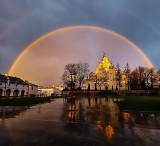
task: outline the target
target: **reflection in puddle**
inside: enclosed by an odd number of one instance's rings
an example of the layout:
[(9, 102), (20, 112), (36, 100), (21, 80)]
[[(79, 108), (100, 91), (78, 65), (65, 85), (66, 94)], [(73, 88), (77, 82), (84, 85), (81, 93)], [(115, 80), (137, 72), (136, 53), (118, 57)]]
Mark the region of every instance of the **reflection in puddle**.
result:
[(147, 128), (152, 129), (150, 128), (155, 129), (160, 129), (160, 112), (135, 112), (124, 111), (126, 112), (121, 112), (121, 116), (123, 121), (123, 123), (130, 125), (132, 126), (130, 127), (134, 127), (131, 125), (135, 125), (133, 126), (135, 127)]
[(1, 106), (0, 109), (0, 121), (2, 121), (8, 118), (14, 118), (18, 116), (20, 115), (18, 114), (22, 114), (25, 110), (29, 108), (29, 107), (24, 106), (22, 107), (8, 106)]
[(0, 133), (1, 131), (0, 140), (0, 145), (55, 145), (53, 146), (59, 145), (64, 146), (68, 145), (85, 146), (93, 146), (91, 145), (100, 146), (106, 145), (121, 146), (156, 146), (160, 142), (159, 138), (160, 134), (160, 112), (153, 113), (149, 112), (139, 112), (119, 111), (117, 106), (114, 102), (114, 100), (119, 100), (121, 99), (101, 98), (97, 97), (91, 98), (83, 97), (85, 98), (73, 99), (71, 98), (67, 100), (65, 99), (58, 99), (50, 103), (35, 106), (30, 108), (28, 107), (0, 107), (0, 114), (1, 118), (0, 125)]

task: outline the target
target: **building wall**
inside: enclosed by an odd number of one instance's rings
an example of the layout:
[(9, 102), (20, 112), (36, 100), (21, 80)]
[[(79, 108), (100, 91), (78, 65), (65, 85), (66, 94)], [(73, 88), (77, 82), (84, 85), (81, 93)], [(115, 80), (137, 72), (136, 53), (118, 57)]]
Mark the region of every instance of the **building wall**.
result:
[[(0, 94), (2, 96), (7, 96), (6, 92), (9, 90), (10, 90), (10, 96), (21, 96), (21, 94), (26, 95), (28, 92), (28, 85), (22, 85), (18, 84), (20, 85), (13, 84), (1, 83), (0, 85), (0, 89), (2, 92), (2, 94)], [(16, 95), (16, 91), (17, 89), (17, 93)]]
[[(106, 82), (104, 82), (101, 86), (101, 88), (97, 83), (96, 88), (97, 86), (97, 90), (107, 90), (105, 89), (111, 90), (115, 90), (117, 85), (116, 78), (116, 70), (112, 69), (110, 69), (107, 71), (106, 78), (107, 79)], [(95, 90), (96, 78), (97, 77), (93, 77), (97, 75), (92, 73), (91, 77), (90, 75), (89, 77), (86, 81), (86, 89), (88, 89), (88, 85), (90, 84), (90, 90)]]
[(51, 96), (52, 93), (54, 93), (54, 88), (52, 87), (46, 87), (42, 88), (39, 88), (38, 91), (38, 95), (41, 96)]
[(108, 90), (115, 90), (117, 85), (116, 82), (116, 70), (114, 69), (109, 69), (108, 72)]
[(17, 84), (7, 83), (1, 82), (0, 85), (0, 96), (36, 96), (38, 92), (38, 86), (31, 84)]
[(30, 86), (29, 84), (28, 95), (31, 96), (37, 96), (38, 94), (38, 86), (36, 85), (31, 84)]
[[(86, 89), (88, 89), (89, 84), (90, 86), (90, 90), (95, 90), (95, 83), (96, 85), (96, 89), (99, 90), (117, 90), (115, 89), (126, 90), (127, 88), (127, 83), (125, 75), (121, 72), (122, 76), (121, 85), (119, 88), (118, 82), (116, 80), (116, 69), (112, 64), (109, 59), (105, 56), (103, 56), (102, 61), (101, 61), (96, 69), (96, 73), (91, 72), (88, 77), (86, 81)], [(102, 79), (102, 83), (101, 81)]]

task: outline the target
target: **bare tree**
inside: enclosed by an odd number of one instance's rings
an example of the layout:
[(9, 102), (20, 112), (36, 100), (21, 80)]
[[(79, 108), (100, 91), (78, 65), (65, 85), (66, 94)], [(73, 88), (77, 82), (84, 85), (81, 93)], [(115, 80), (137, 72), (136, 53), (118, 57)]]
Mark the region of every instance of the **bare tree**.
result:
[(155, 69), (153, 68), (149, 68), (140, 66), (138, 67), (133, 71), (131, 73), (131, 79), (130, 77), (131, 84), (130, 84), (132, 89), (142, 89), (144, 90), (149, 89), (153, 89), (154, 87), (154, 83), (155, 85), (158, 81), (158, 75)]
[(154, 85), (157, 81), (158, 83), (158, 75), (155, 69), (154, 68), (150, 68), (148, 71), (148, 76), (147, 80), (149, 80), (150, 84), (150, 89), (153, 89), (154, 87)]
[(68, 75), (68, 85), (69, 85), (71, 90), (73, 90), (75, 86), (77, 71), (76, 69), (78, 68), (76, 67), (77, 65), (73, 63), (74, 64), (67, 64), (65, 67), (65, 72), (67, 72), (62, 75), (66, 75), (64, 74)]
[(69, 86), (71, 90), (74, 90), (76, 84), (78, 84), (78, 85), (81, 89), (83, 84), (84, 84), (85, 80), (88, 75), (89, 71), (89, 65), (88, 63), (84, 63), (80, 62), (76, 64), (72, 63), (74, 64), (68, 64), (65, 66), (65, 70), (62, 77), (62, 80), (65, 86)]
[(77, 79), (79, 86), (79, 88), (82, 88), (83, 83), (84, 85), (85, 80), (87, 77), (89, 73), (89, 64), (87, 63), (78, 62), (80, 63), (76, 64), (76, 67)]
[(130, 83), (131, 89), (135, 90), (139, 89), (143, 89), (143, 90), (147, 89), (147, 83), (148, 69), (144, 67), (140, 66), (138, 67), (133, 71), (131, 72)]
[(96, 78), (95, 82), (99, 87), (100, 91), (103, 85), (105, 88), (107, 85), (108, 78), (107, 77), (107, 73), (105, 69), (104, 68), (100, 68), (99, 70), (99, 74), (95, 76), (97, 77)]
[(98, 85), (100, 90), (101, 90), (103, 83), (103, 78), (102, 77), (98, 77), (96, 74), (96, 80), (95, 81), (96, 85)]
[(137, 68), (131, 72), (130, 81), (130, 89), (134, 90), (139, 89), (139, 78), (138, 80), (139, 76), (138, 78), (138, 72)]
[(65, 88), (66, 89), (69, 83), (69, 77), (68, 79), (69, 75), (69, 72), (66, 70), (65, 70), (62, 76), (62, 80), (64, 84)]
[(137, 68), (138, 72), (139, 86), (140, 89), (146, 89), (146, 81), (145, 74), (146, 68), (141, 66), (140, 66)]
[(153, 68), (142, 67), (138, 67), (139, 77), (140, 89), (152, 89), (154, 88), (154, 84), (157, 82), (157, 78), (158, 76), (156, 70)]

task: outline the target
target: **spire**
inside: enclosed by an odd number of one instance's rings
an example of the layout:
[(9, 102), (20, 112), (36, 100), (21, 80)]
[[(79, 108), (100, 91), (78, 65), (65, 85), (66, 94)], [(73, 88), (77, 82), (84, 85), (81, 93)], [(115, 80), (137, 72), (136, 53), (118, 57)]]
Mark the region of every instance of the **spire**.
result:
[(106, 57), (106, 53), (104, 51), (103, 54), (103, 58)]

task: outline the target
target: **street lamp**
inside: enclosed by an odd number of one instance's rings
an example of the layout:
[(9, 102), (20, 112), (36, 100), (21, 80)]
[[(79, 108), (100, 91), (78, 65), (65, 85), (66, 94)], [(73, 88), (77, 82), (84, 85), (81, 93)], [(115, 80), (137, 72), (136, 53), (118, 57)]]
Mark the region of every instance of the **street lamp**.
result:
[(94, 83), (95, 89), (93, 90), (97, 91), (97, 80), (95, 80)]
[(55, 86), (53, 84), (53, 93), (52, 91), (53, 95), (55, 91)]
[(6, 85), (9, 79), (8, 75), (6, 73), (5, 75), (5, 85), (4, 96), (6, 96)]

